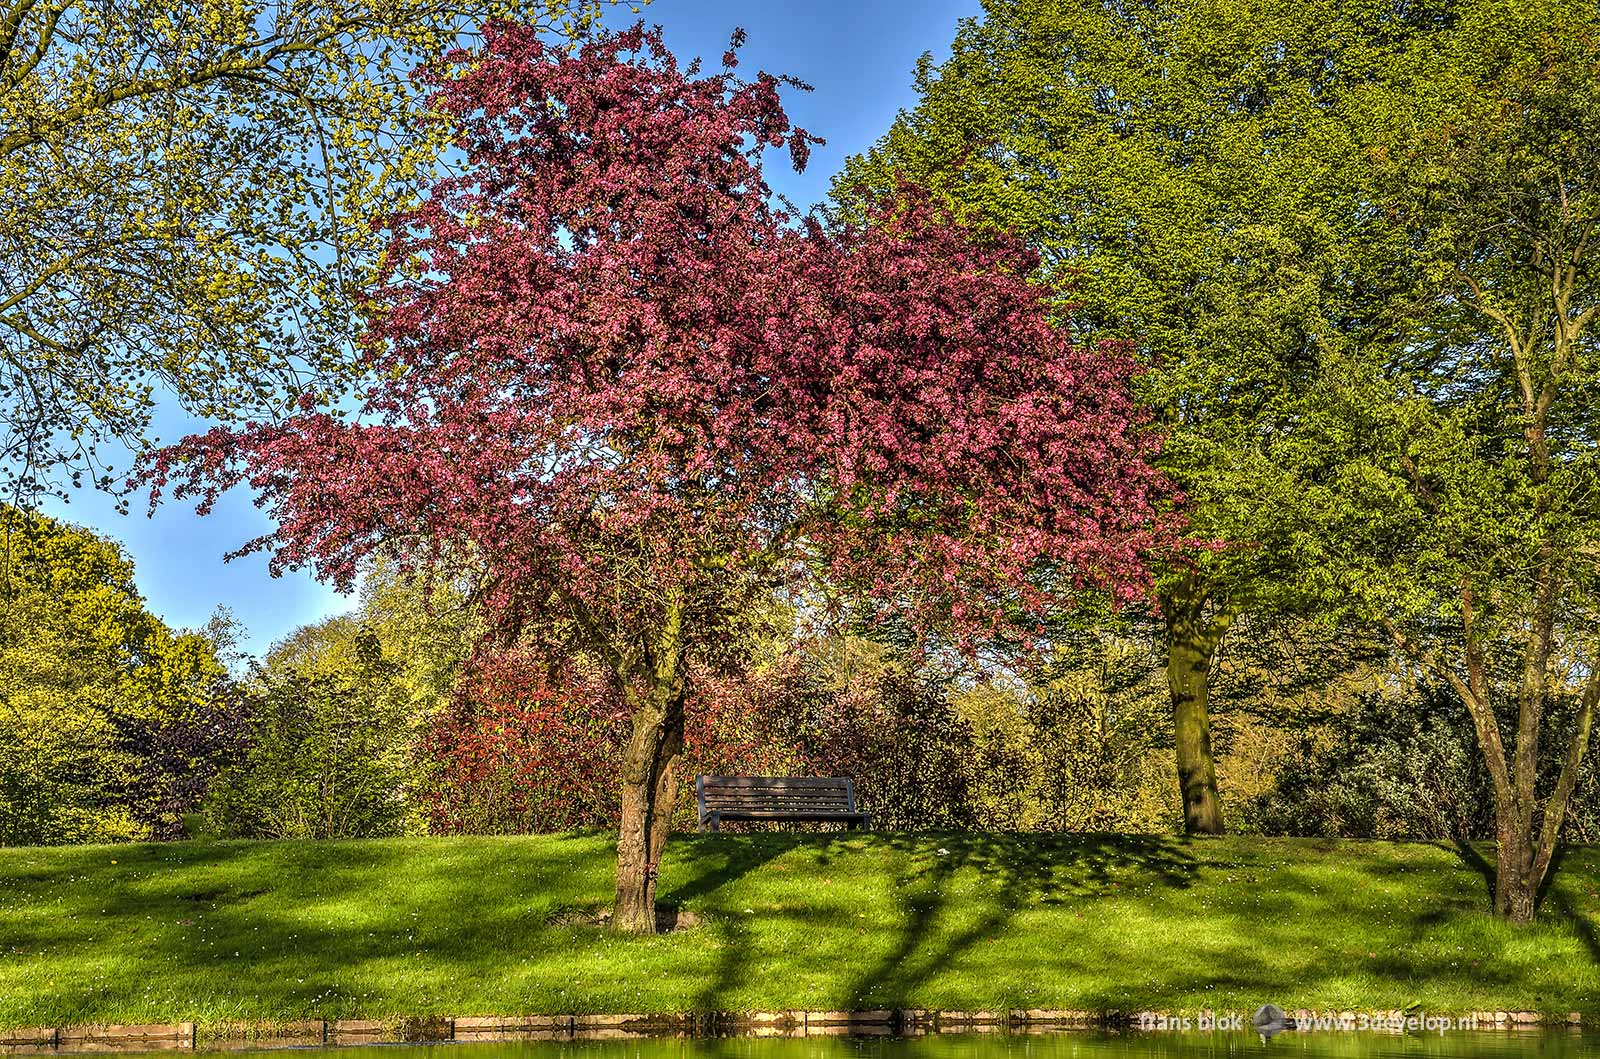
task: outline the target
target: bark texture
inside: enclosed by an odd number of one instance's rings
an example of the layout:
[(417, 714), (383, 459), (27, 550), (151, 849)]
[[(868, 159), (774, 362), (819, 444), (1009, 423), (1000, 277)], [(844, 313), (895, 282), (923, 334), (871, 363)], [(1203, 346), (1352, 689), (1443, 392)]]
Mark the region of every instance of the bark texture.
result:
[(1161, 605), (1165, 622), (1168, 682), (1174, 715), (1176, 764), (1183, 803), (1185, 834), (1223, 835), (1225, 828), (1217, 782), (1209, 712), (1209, 681), (1213, 658), (1233, 616), (1226, 606), (1207, 616), (1207, 595), (1197, 579), (1186, 579), (1161, 596)]
[(610, 653), (634, 715), (632, 731), (623, 759), (617, 872), (612, 927), (619, 931), (641, 935), (657, 931), (656, 892), (661, 860), (670, 831), (679, 789), (687, 689), (684, 668), (683, 596), (674, 593), (665, 601), (661, 625), (653, 640), (634, 653)]

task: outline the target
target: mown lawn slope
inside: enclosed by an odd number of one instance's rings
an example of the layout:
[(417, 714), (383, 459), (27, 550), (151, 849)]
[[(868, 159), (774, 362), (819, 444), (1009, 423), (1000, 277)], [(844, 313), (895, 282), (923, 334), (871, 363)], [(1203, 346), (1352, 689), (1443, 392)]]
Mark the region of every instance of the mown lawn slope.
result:
[(222, 842), (0, 850), (0, 1025), (497, 1014), (870, 1008), (1252, 1010), (1261, 1003), (1368, 1010), (1420, 1006), (1428, 1012), (1526, 1008), (1600, 1016), (1600, 848), (1570, 849), (1535, 927), (1517, 930), (1488, 916), (1485, 877), (1449, 845), (1236, 838), (1193, 841), (1150, 837), (852, 834), (678, 836), (663, 868), (662, 900), (699, 918), (696, 927), (652, 938), (620, 938), (584, 922), (610, 891), (610, 836), (581, 835), (311, 843)]

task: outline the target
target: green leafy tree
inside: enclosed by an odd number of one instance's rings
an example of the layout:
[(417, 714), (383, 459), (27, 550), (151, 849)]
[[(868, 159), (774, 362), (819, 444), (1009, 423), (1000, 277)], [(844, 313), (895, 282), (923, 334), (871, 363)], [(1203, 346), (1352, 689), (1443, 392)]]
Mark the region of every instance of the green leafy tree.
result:
[[(1300, 601), (1296, 540), (1302, 529), (1295, 478), (1309, 453), (1295, 434), (1322, 363), (1334, 348), (1371, 341), (1383, 324), (1375, 312), (1386, 230), (1359, 207), (1361, 158), (1342, 108), (1351, 91), (1383, 69), (1386, 37), (1407, 32), (1388, 6), (1313, 0), (1160, 0), (1139, 6), (1084, 0), (986, 0), (983, 17), (962, 22), (947, 62), (924, 57), (916, 72), (920, 100), (868, 154), (851, 160), (835, 185), (835, 197), (848, 212), (867, 191), (907, 177), (943, 192), (969, 222), (1018, 231), (1043, 254), (1046, 272), (1072, 283), (1063, 323), (1092, 337), (1133, 341), (1150, 367), (1142, 388), (1168, 437), (1159, 463), (1182, 487), (1194, 540), (1222, 544), (1171, 555), (1159, 574), (1158, 595), (1186, 830), (1211, 834), (1224, 830), (1212, 745), (1209, 697), (1215, 655), (1234, 620), (1247, 609), (1291, 608)], [(1425, 20), (1424, 4), (1406, 17)]]
[(419, 722), (448, 705), (476, 647), (484, 640), (485, 629), (472, 575), (451, 577), (409, 566), (393, 556), (374, 562), (363, 581), (359, 617), (361, 625), (372, 632), (396, 666), (394, 677), (397, 693), (408, 706), (410, 714)]
[(362, 636), (370, 635), (380, 647), (398, 692), (421, 717), (447, 704), (473, 648), (483, 636), (482, 621), (466, 581), (410, 569), (391, 556), (371, 563), (361, 581), (358, 606), (354, 611), (300, 627), (273, 646), (263, 661), (265, 672), (296, 671), (308, 676), (334, 676), (356, 665)]
[(1392, 218), (1421, 277), (1413, 325), (1399, 357), (1367, 350), (1333, 381), (1338, 403), (1326, 419), (1329, 436), (1350, 450), (1347, 462), (1307, 486), (1325, 507), (1329, 530), (1310, 569), (1323, 572), (1329, 597), (1381, 626), (1411, 665), (1453, 690), (1467, 710), (1493, 791), (1498, 857), (1494, 909), (1517, 922), (1532, 919), (1587, 752), (1600, 686), (1600, 528), (1595, 520), (1600, 383), (1600, 272), (1596, 255), (1600, 210), (1600, 14), (1592, 4), (1483, 1), (1458, 6), (1453, 21), (1404, 50), (1389, 80), (1363, 93), (1364, 155), (1373, 162), (1373, 211)]
[(11, 596), (0, 619), (0, 845), (25, 845), (128, 840), (143, 836), (145, 829), (118, 797), (118, 791), (130, 785), (137, 771), (135, 759), (120, 746), (113, 717), (116, 677), (109, 659), (86, 648), (81, 632), (43, 593), (35, 591)]
[(133, 581), (133, 566), (115, 544), (88, 531), (40, 516), (0, 507), (0, 844), (46, 844), (156, 837), (174, 834), (193, 791), (192, 780), (207, 769), (206, 753), (226, 675), (211, 641), (200, 633), (176, 633), (147, 611)]
[(106, 441), (143, 447), (158, 386), (194, 415), (227, 419), (273, 409), (282, 387), (338, 376), (346, 359), (353, 309), (370, 282), (379, 244), (368, 220), (399, 207), (437, 158), (447, 133), (426, 119), (426, 100), (408, 72), (492, 15), (505, 14), (553, 26), (583, 24), (598, 5), (580, 0), (461, 0), (208, 0), (176, 4), (137, 0), (0, 0), (0, 470), (5, 488), (23, 498), (90, 478), (107, 487), (116, 481), (97, 454)]

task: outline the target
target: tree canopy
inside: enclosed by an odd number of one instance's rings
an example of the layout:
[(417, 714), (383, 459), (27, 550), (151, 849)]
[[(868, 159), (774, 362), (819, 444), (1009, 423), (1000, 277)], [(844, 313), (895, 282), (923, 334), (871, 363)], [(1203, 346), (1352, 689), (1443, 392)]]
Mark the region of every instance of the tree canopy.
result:
[(1311, 602), (1301, 590), (1299, 539), (1311, 526), (1300, 503), (1299, 469), (1318, 458), (1302, 429), (1325, 359), (1339, 349), (1389, 341), (1390, 230), (1363, 207), (1365, 161), (1348, 110), (1353, 93), (1386, 71), (1394, 44), (1431, 20), (1429, 7), (1294, 0), (1168, 0), (1142, 5), (1044, 0), (987, 0), (982, 17), (962, 21), (946, 62), (924, 58), (917, 71), (918, 101), (867, 154), (851, 159), (834, 184), (834, 198), (847, 212), (901, 178), (925, 183), (969, 222), (1011, 231), (1040, 253), (1043, 275), (1066, 289), (1063, 322), (1084, 339), (1127, 341), (1147, 368), (1136, 385), (1165, 437), (1157, 462), (1180, 489), (1192, 543), (1156, 565), (1158, 607), (1164, 621), (1180, 778), (1190, 830), (1220, 831), (1222, 817), (1212, 762), (1208, 694), (1213, 657), (1234, 618), (1243, 610), (1291, 609)]
[(635, 717), (626, 755), (617, 923), (651, 930), (654, 872), (676, 794), (689, 663), (716, 664), (729, 618), (750, 597), (818, 574), (854, 586), (878, 607), (969, 637), (1031, 634), (1008, 621), (1085, 586), (1133, 599), (1147, 587), (1141, 553), (1158, 543), (1163, 480), (1145, 461), (1155, 448), (1126, 386), (1134, 364), (1115, 350), (1080, 347), (1052, 324), (1047, 292), (1029, 283), (1036, 257), (1001, 235), (974, 236), (909, 188), (875, 207), (872, 223), (830, 229), (777, 208), (762, 175), (761, 152), (784, 144), (800, 166), (814, 138), (788, 121), (774, 76), (738, 77), (736, 42), (716, 74), (679, 66), (653, 31), (598, 35), (571, 53), (549, 48), (531, 26), (495, 24), (481, 52), (457, 52), (431, 74), (438, 106), (455, 117), (467, 165), (391, 226), (390, 269), (366, 354), (373, 381), (354, 420), (318, 410), (310, 398), (288, 422), (242, 431), (216, 430), (159, 455), (153, 481), (209, 505), (222, 490), (246, 482), (261, 494), (279, 529), (247, 548), (271, 548), (276, 566), (306, 564), (343, 583), (377, 547), (413, 538), (460, 546), (489, 572), (484, 599), (494, 623), (602, 661)]
[(1594, 324), (1600, 301), (1594, 242), (1600, 222), (1600, 97), (1593, 72), (1600, 67), (1600, 14), (1588, 3), (1530, 5), (1481, 0), (1460, 7), (1449, 25), (1412, 43), (1396, 61), (1392, 77), (1361, 94), (1362, 154), (1372, 162), (1373, 210), (1392, 221), (1417, 274), (1402, 345), (1396, 351), (1357, 347), (1329, 375), (1330, 412), (1321, 421), (1342, 458), (1305, 484), (1324, 514), (1325, 531), (1308, 540), (1308, 578), (1325, 587), (1324, 605), (1378, 625), (1408, 662), (1454, 690), (1469, 717), (1493, 786), (1499, 847), (1496, 911), (1520, 920), (1531, 919), (1588, 746), (1600, 685), (1596, 598), (1597, 392), (1600, 355)]
[(440, 134), (408, 72), (495, 13), (513, 12), (551, 24), (582, 25), (596, 5), (560, 0), (524, 4), (435, 0), (206, 0), (190, 3), (5, 0), (0, 9), (0, 485), (14, 501), (88, 482), (115, 489), (122, 481), (107, 464), (118, 445), (141, 451), (161, 393), (196, 417), (229, 420), (281, 411), (281, 395), (340, 378), (349, 359), (352, 321), (382, 246), (368, 221), (406, 203), (439, 158)]

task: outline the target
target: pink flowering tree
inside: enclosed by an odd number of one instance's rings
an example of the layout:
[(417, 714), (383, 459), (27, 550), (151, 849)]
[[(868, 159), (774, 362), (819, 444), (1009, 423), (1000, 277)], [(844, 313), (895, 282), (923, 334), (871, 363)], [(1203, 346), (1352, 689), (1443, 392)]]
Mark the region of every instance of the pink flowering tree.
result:
[(1118, 350), (1077, 348), (1051, 323), (1050, 293), (1028, 283), (1035, 257), (1011, 241), (964, 232), (908, 190), (862, 225), (828, 228), (780, 207), (762, 178), (762, 152), (785, 145), (799, 168), (814, 139), (786, 119), (775, 77), (739, 78), (733, 50), (714, 75), (678, 66), (655, 33), (640, 28), (595, 37), (573, 53), (546, 46), (531, 27), (490, 25), (480, 51), (453, 54), (432, 71), (439, 108), (457, 123), (465, 167), (391, 225), (390, 278), (379, 292), (366, 353), (372, 381), (354, 412), (330, 414), (308, 397), (288, 421), (196, 436), (160, 454), (150, 472), (155, 493), (196, 499), (203, 513), (224, 490), (247, 483), (279, 527), (241, 550), (270, 549), (275, 569), (303, 566), (346, 586), (366, 556), (399, 540), (428, 540), (444, 554), (472, 554), (485, 572), (484, 601), (500, 633), (580, 653), (605, 667), (631, 718), (623, 759), (614, 926), (652, 932), (656, 876), (680, 784), (684, 715), (692, 674), (715, 664), (748, 600), (813, 577), (857, 590), (859, 600), (960, 642), (1032, 635), (1023, 625), (1088, 587), (1127, 599), (1147, 590), (1141, 556), (1153, 543), (1166, 486), (1146, 462), (1153, 445), (1126, 387), (1134, 367)]

